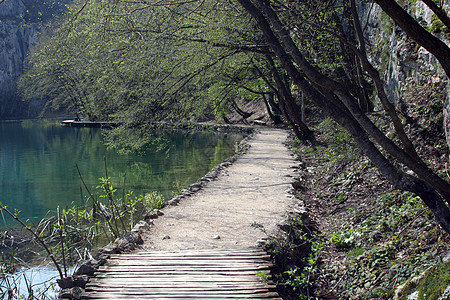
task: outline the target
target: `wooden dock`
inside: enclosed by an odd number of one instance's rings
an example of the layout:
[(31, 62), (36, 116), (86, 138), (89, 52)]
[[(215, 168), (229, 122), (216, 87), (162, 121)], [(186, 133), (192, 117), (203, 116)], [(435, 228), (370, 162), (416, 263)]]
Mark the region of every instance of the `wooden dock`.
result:
[(175, 252), (160, 251), (150, 252), (140, 252), (129, 254), (114, 255), (106, 265), (100, 268), (95, 277), (87, 284), (83, 299), (233, 299), (281, 299), (277, 293), (274, 284), (265, 278), (270, 275), (270, 257), (264, 252), (258, 249), (228, 250), (213, 250), (186, 250)]
[(65, 121), (61, 121), (61, 125), (68, 127), (81, 127), (100, 128), (109, 128), (117, 126), (117, 124), (112, 122), (102, 121), (95, 121), (75, 120), (63, 120)]

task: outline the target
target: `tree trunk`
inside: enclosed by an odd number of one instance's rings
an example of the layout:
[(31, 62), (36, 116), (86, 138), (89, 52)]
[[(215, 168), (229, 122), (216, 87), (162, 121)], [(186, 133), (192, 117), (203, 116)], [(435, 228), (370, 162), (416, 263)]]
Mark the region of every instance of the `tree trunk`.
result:
[[(269, 103), (270, 100), (269, 100), (267, 99), (265, 94), (262, 95), (264, 103), (266, 107), (267, 112), (270, 118), (274, 123), (276, 125), (281, 124), (282, 122), (280, 117), (279, 114), (275, 114), (272, 109), (271, 105)], [(273, 97), (273, 93), (271, 93), (268, 95), (269, 99), (272, 97)]]
[[(274, 52), (284, 68), (297, 86), (325, 112), (338, 122), (342, 126), (347, 129), (355, 140), (359, 147), (369, 158), (383, 175), (397, 188), (415, 193), (420, 196), (423, 201), (431, 210), (439, 223), (446, 232), (450, 234), (450, 210), (445, 203), (442, 198), (429, 184), (422, 180), (406, 174), (398, 170), (377, 148), (366, 134), (366, 130), (361, 127), (361, 123), (353, 115), (360, 117), (358, 111), (352, 111), (351, 116), (348, 112), (352, 107), (347, 111), (334, 104), (334, 99), (325, 96), (314, 87), (314, 81), (310, 81), (306, 80), (293, 63), (291, 59), (294, 55), (291, 51), (288, 53), (278, 40), (272, 29), (266, 19), (272, 16), (266, 13), (266, 17), (250, 0), (238, 0), (241, 5), (246, 9), (248, 13), (254, 17), (263, 34), (264, 38)], [(261, 5), (261, 0), (253, 0)], [(290, 51), (290, 47), (286, 48)]]
[[(268, 34), (266, 37), (267, 42), (272, 49), (278, 47), (290, 55), (282, 58), (291, 62), (291, 58), (301, 71), (308, 79), (312, 83), (320, 90), (322, 94), (327, 95), (323, 90), (329, 90), (328, 93), (335, 94), (346, 107), (351, 114), (371, 137), (386, 151), (396, 159), (416, 173), (421, 179), (427, 182), (443, 196), (450, 205), (450, 184), (437, 175), (425, 165), (420, 163), (406, 152), (395, 144), (392, 140), (388, 139), (385, 135), (367, 116), (359, 107), (357, 102), (354, 98), (342, 84), (323, 74), (307, 61), (294, 42), (276, 14), (270, 6), (264, 0), (253, 0), (259, 5), (254, 7), (260, 15), (258, 22), (262, 31)], [(328, 99), (334, 101), (333, 97), (327, 96)], [(274, 27), (273, 32), (270, 24)], [(286, 63), (281, 61), (283, 65)], [(340, 105), (335, 102), (338, 107)]]
[(249, 118), (254, 113), (250, 113), (246, 112), (239, 108), (239, 107), (235, 100), (230, 100), (232, 105), (232, 106), (237, 113), (242, 117), (245, 119)]
[(308, 127), (302, 120), (301, 114), (301, 110), (296, 103), (288, 87), (282, 79), (276, 68), (274, 63), (271, 57), (267, 55), (267, 59), (271, 68), (279, 93), (279, 101), (282, 102), (290, 119), (294, 122), (294, 126), (298, 126), (303, 136), (298, 139), (305, 140), (312, 140), (314, 137), (313, 133)]

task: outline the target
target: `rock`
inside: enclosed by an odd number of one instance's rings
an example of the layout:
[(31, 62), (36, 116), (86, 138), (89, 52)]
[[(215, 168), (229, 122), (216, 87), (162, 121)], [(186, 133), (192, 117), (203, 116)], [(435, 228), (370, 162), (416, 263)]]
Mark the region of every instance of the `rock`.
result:
[[(42, 107), (44, 103), (37, 102), (32, 105), (27, 106), (23, 105), (18, 97), (10, 96), (16, 94), (16, 81), (23, 72), (24, 60), (30, 48), (36, 43), (38, 32), (38, 25), (31, 25), (27, 24), (25, 18), (27, 8), (21, 0), (10, 0), (6, 1), (0, 1), (0, 80), (0, 118), (10, 117), (16, 115), (27, 116), (31, 113), (37, 113)], [(37, 107), (28, 112), (28, 109), (33, 107), (35, 105)]]
[(229, 162), (224, 162), (219, 165), (225, 168), (231, 166), (231, 163)]
[(175, 200), (173, 199), (167, 202), (169, 204), (167, 205), (174, 206), (178, 205), (179, 201), (180, 200)]
[(413, 293), (409, 295), (408, 294), (407, 300), (417, 300), (419, 297), (419, 291), (417, 291)]
[(150, 229), (150, 225), (146, 222), (141, 220), (135, 225), (131, 231), (134, 232), (138, 232), (140, 233), (146, 230)]
[(251, 223), (251, 226), (255, 228), (264, 228), (264, 225), (261, 224), (256, 222), (252, 222), (254, 223)]
[(60, 291), (59, 295), (59, 299), (72, 299), (76, 300), (77, 299), (81, 299), (82, 297), (83, 290), (79, 287), (74, 287), (72, 288), (64, 289)]
[(88, 262), (83, 264), (74, 272), (74, 275), (80, 276), (81, 275), (94, 276), (96, 269), (92, 263)]
[(450, 285), (448, 286), (447, 287), (443, 293), (438, 299), (439, 300), (441, 300), (450, 299)]
[(450, 259), (450, 251), (448, 251), (448, 252), (443, 259), (444, 264), (445, 263), (449, 261)]
[(64, 290), (65, 289), (69, 289), (73, 287), (73, 281), (72, 277), (68, 277), (64, 278), (60, 278), (56, 280), (59, 287)]
[(195, 184), (191, 184), (189, 188), (190, 191), (194, 193), (200, 190), (202, 186), (200, 186), (202, 185), (197, 183)]
[(218, 235), (215, 235), (211, 238), (214, 239), (220, 239), (222, 238)]
[(74, 280), (74, 287), (80, 287), (84, 289), (89, 281), (89, 276), (85, 275), (80, 275), (82, 276), (73, 276)]
[(277, 225), (282, 231), (287, 232), (291, 231), (292, 227), (286, 220), (284, 220), (277, 224)]
[(160, 216), (164, 215), (165, 214), (161, 211), (157, 209), (155, 209), (150, 212), (145, 213), (143, 216), (144, 219), (146, 220), (151, 219), (155, 219), (159, 217)]
[(102, 250), (104, 249), (100, 249), (98, 253), (95, 255), (94, 259), (90, 260), (93, 262), (96, 262), (95, 264), (93, 263), (93, 265), (99, 267), (97, 266), (102, 266), (102, 265), (106, 264), (107, 260), (111, 257), (110, 254), (104, 253)]
[(101, 251), (106, 254), (119, 254), (121, 252), (119, 248), (116, 244), (111, 243), (104, 247), (103, 247)]
[(303, 190), (304, 188), (299, 180), (295, 180), (295, 181), (291, 183), (292, 187), (296, 190)]
[(446, 136), (446, 140), (449, 147), (450, 147), (450, 87), (448, 87), (447, 90), (447, 96), (445, 100), (443, 111), (444, 119), (444, 129)]
[(266, 124), (266, 122), (259, 120), (253, 120), (252, 123), (256, 125), (263, 126), (267, 125)]
[(170, 236), (169, 235), (165, 235), (163, 238), (163, 240), (171, 239), (170, 238)]
[(116, 239), (115, 243), (116, 243), (118, 248), (123, 251), (124, 250), (134, 249), (136, 244), (142, 244), (143, 242), (142, 238), (139, 232), (128, 232), (121, 237), (117, 239)]
[(259, 239), (258, 241), (257, 239), (256, 245), (259, 247), (265, 247), (268, 243), (268, 241), (264, 239)]
[(82, 276), (72, 276), (61, 279), (58, 279), (56, 280), (58, 284), (61, 289), (67, 289), (75, 287), (79, 287), (84, 288), (89, 279), (90, 278), (86, 275)]

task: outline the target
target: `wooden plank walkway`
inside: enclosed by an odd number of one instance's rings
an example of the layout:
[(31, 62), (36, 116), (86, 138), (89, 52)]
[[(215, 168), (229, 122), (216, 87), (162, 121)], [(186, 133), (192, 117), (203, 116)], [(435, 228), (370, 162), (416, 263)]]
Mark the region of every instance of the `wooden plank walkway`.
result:
[(277, 293), (275, 286), (272, 282), (264, 281), (262, 277), (256, 274), (265, 274), (270, 275), (270, 258), (264, 251), (256, 249), (247, 249), (219, 250), (213, 249), (211, 250), (184, 250), (175, 252), (161, 251), (114, 255), (105, 266), (101, 267), (94, 278), (87, 284), (83, 299), (127, 299), (131, 298), (142, 299), (281, 299)]

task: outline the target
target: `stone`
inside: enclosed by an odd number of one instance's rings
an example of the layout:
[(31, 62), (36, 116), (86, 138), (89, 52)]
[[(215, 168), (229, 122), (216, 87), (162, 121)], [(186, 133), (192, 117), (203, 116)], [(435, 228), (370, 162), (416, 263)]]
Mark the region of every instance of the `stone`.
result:
[(284, 220), (277, 224), (277, 225), (282, 231), (287, 232), (291, 231), (292, 227), (286, 220)]
[(299, 180), (295, 180), (295, 181), (291, 183), (292, 187), (296, 190), (303, 190), (304, 188)]
[(171, 239), (170, 238), (170, 236), (169, 235), (165, 235), (163, 238), (163, 240)]
[(59, 292), (58, 299), (74, 299), (72, 293), (72, 289), (70, 288), (65, 288), (67, 289), (63, 289)]
[(448, 286), (447, 287), (443, 293), (438, 299), (439, 300), (441, 300), (450, 299), (450, 285)]
[(449, 250), (443, 259), (444, 264), (445, 263), (449, 261), (450, 259), (450, 252)]
[(119, 254), (120, 252), (120, 250), (118, 246), (113, 243), (111, 243), (106, 246), (102, 248), (102, 252), (108, 254)]
[(81, 275), (94, 276), (96, 269), (92, 263), (88, 262), (83, 264), (74, 272), (74, 275), (78, 275), (77, 276)]
[(268, 241), (264, 239), (259, 239), (258, 241), (257, 239), (256, 245), (259, 247), (265, 247), (268, 243)]
[(98, 266), (102, 266), (102, 265), (106, 264), (107, 260), (111, 257), (110, 254), (104, 253), (102, 250), (104, 249), (100, 249), (97, 254), (96, 254), (94, 259), (90, 261), (94, 261), (98, 262)]
[(443, 109), (444, 123), (444, 129), (448, 146), (450, 147), (450, 87), (447, 87), (447, 91), (446, 94), (447, 94), (444, 105)]
[(82, 297), (83, 289), (79, 287), (75, 287), (71, 288), (62, 290), (59, 294), (59, 298), (62, 299), (74, 299), (72, 300), (82, 299)]
[(220, 239), (222, 238), (218, 235), (215, 235), (211, 238), (216, 239)]
[[(5, 106), (11, 106), (12, 102), (16, 102), (20, 101), (19, 97), (15, 97), (9, 96), (16, 94), (16, 81), (23, 72), (25, 59), (29, 49), (36, 43), (39, 29), (38, 24), (28, 24), (23, 16), (26, 15), (28, 7), (24, 6), (24, 1), (20, 0), (9, 0), (7, 1), (0, 1), (0, 57), (0, 119), (6, 117), (11, 117), (7, 114), (13, 113)], [(25, 116), (29, 116), (30, 113), (37, 113), (43, 106), (44, 102), (34, 101), (33, 105), (29, 106), (30, 112), (20, 112)]]
[(165, 214), (161, 211), (157, 209), (155, 209), (151, 211), (144, 214), (143, 217), (146, 220), (151, 219), (155, 219), (159, 217), (160, 216), (161, 216)]
[(134, 249), (135, 245), (138, 244), (142, 244), (143, 242), (142, 238), (139, 232), (128, 232), (121, 237), (117, 239), (116, 240), (115, 242), (120, 250), (123, 250)]
[(256, 125), (263, 126), (267, 125), (266, 124), (266, 122), (259, 120), (253, 120), (252, 123)]
[(59, 287), (64, 290), (65, 289), (70, 289), (74, 287), (78, 287), (85, 288), (86, 284), (89, 280), (89, 277), (86, 275), (83, 275), (79, 276), (72, 276), (56, 280)]
[(168, 201), (168, 205), (173, 206), (174, 206), (178, 205), (179, 201), (180, 200), (175, 200), (171, 199), (173, 200)]
[(89, 281), (89, 276), (85, 275), (81, 275), (79, 276), (73, 276), (74, 282), (74, 287), (80, 287), (84, 289)]
[(202, 188), (199, 186), (192, 186), (194, 187), (190, 187), (190, 191), (195, 193), (196, 192), (200, 190)]
[(131, 231), (134, 232), (142, 232), (142, 231), (150, 229), (150, 225), (146, 222), (142, 220), (140, 221), (135, 225)]

